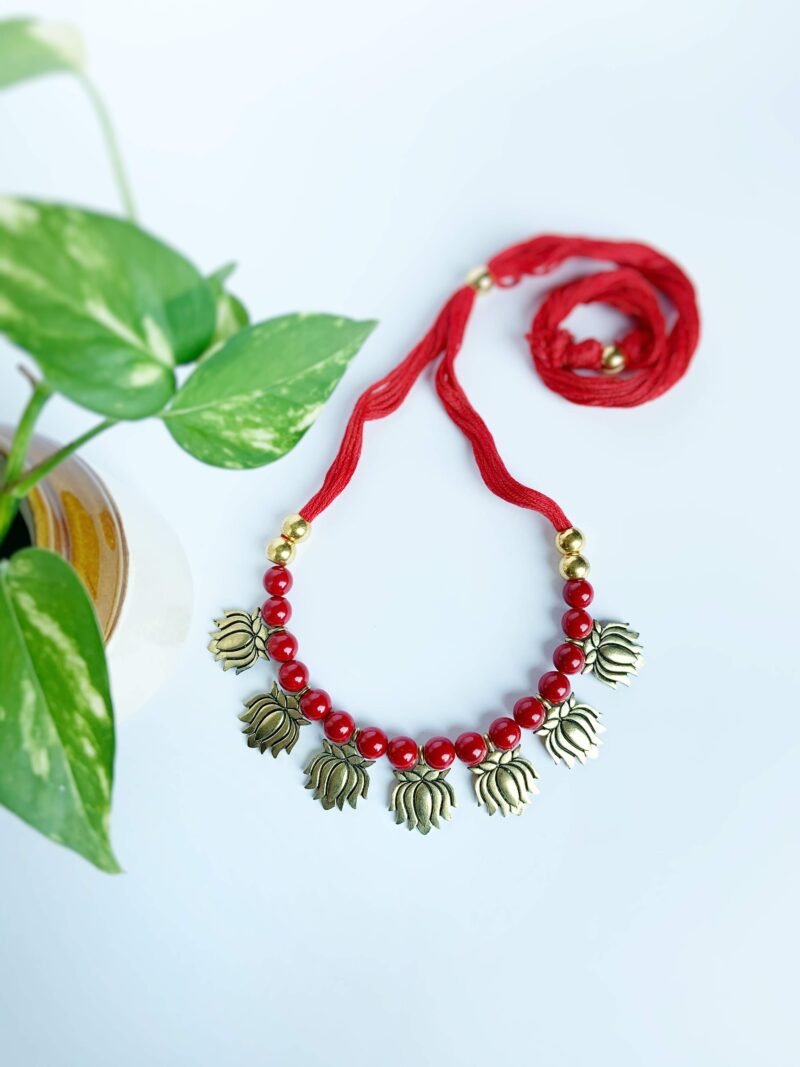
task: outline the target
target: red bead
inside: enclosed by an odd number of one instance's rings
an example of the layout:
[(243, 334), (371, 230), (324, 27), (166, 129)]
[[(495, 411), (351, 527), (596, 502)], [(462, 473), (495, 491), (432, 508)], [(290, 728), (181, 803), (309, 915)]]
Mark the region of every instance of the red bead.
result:
[(359, 731), (356, 740), (356, 746), (359, 752), (365, 759), (376, 760), (386, 753), (388, 742), (385, 732), (378, 727), (368, 727)]
[(408, 769), (414, 766), (418, 760), (419, 752), (417, 744), (413, 739), (403, 736), (398, 736), (389, 741), (387, 748), (387, 757), (391, 765), (396, 769)]
[(306, 688), (308, 681), (308, 670), (304, 663), (296, 661), (289, 661), (281, 665), (278, 671), (278, 679), (282, 688), (286, 691), (292, 693), (296, 693)]
[(323, 726), (324, 733), (329, 740), (335, 743), (342, 744), (350, 740), (355, 730), (355, 723), (353, 717), (348, 713), (344, 711), (331, 711), (325, 719)]
[(444, 770), (451, 766), (456, 756), (455, 746), (451, 740), (442, 736), (430, 738), (425, 744), (423, 750), (425, 762), (432, 768), (436, 770)]
[(483, 761), (487, 754), (488, 748), (484, 736), (478, 732), (470, 731), (461, 734), (456, 740), (455, 747), (458, 758), (468, 766), (474, 766)]
[(574, 674), (580, 672), (583, 668), (585, 664), (585, 657), (584, 653), (580, 647), (570, 642), (565, 642), (557, 646), (553, 654), (553, 663), (557, 670), (565, 674)]
[(565, 634), (569, 637), (577, 640), (581, 640), (587, 637), (591, 632), (593, 623), (590, 615), (584, 609), (570, 609), (562, 616), (562, 627)]
[(282, 596), (289, 592), (293, 583), (293, 579), (291, 574), (286, 567), (278, 566), (274, 566), (266, 571), (264, 575), (263, 582), (264, 588), (269, 594), (277, 596)]
[(296, 637), (287, 631), (281, 630), (271, 635), (267, 640), (266, 645), (267, 652), (270, 658), (278, 662), (287, 662), (295, 658), (298, 648), (298, 643)]
[(563, 596), (566, 603), (570, 606), (576, 608), (587, 608), (592, 602), (594, 595), (593, 587), (586, 579), (573, 579), (566, 581), (563, 590)]
[(521, 741), (521, 730), (519, 726), (513, 719), (506, 717), (501, 717), (494, 720), (489, 727), (488, 736), (495, 747), (502, 750), (509, 750), (515, 748)]
[(570, 695), (571, 687), (569, 680), (563, 673), (556, 671), (551, 671), (544, 674), (539, 681), (539, 692), (543, 698), (552, 704), (560, 704)]
[(537, 731), (542, 725), (546, 717), (546, 709), (541, 700), (536, 697), (530, 696), (519, 699), (515, 704), (513, 710), (514, 719), (520, 727)]
[(311, 721), (318, 721), (324, 718), (331, 711), (332, 705), (331, 699), (328, 693), (321, 689), (309, 689), (301, 697), (299, 703), (300, 709), (305, 718)]
[(288, 600), (281, 596), (272, 596), (263, 603), (261, 611), (262, 618), (269, 627), (282, 627), (289, 621), (292, 611), (291, 606)]

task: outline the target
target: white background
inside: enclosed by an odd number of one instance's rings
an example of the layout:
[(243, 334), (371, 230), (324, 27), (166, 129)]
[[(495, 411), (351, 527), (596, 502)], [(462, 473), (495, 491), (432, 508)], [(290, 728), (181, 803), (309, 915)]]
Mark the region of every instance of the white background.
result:
[[(207, 269), (238, 259), (234, 287), (258, 318), (300, 308), (382, 320), (315, 427), (291, 456), (270, 469), (238, 475), (202, 467), (180, 451), (157, 423), (121, 427), (86, 450), (102, 472), (139, 485), (182, 537), (196, 579), (194, 628), (179, 669), (160, 695), (120, 728), (112, 836), (126, 874), (107, 878), (0, 812), (0, 1026), (4, 1067), (288, 1065), (328, 1067), (510, 1063), (668, 1067), (796, 1064), (798, 654), (797, 561), (797, 191), (800, 184), (796, 5), (786, 2), (420, 2), (40, 2), (37, 14), (78, 21), (119, 127), (144, 221)], [(577, 409), (547, 391), (535, 377), (523, 339), (542, 284), (482, 301), (462, 359), (463, 380), (517, 476), (554, 495), (588, 535), (599, 613), (635, 622), (647, 647), (647, 668), (629, 692), (611, 693), (585, 678), (579, 691), (604, 711), (608, 730), (599, 760), (568, 773), (529, 740), (542, 791), (522, 819), (489, 818), (473, 804), (465, 770), (450, 774), (460, 800), (452, 824), (426, 838), (395, 827), (384, 805), (389, 773), (376, 770), (369, 800), (357, 813), (326, 813), (304, 792), (301, 765), (317, 739), (309, 728), (292, 756), (275, 761), (246, 750), (237, 728), (237, 703), (265, 684), (269, 669), (224, 676), (204, 650), (209, 619), (223, 607), (257, 602), (266, 537), (317, 488), (358, 391), (403, 356), (467, 270), (507, 244), (543, 231), (645, 239), (680, 260), (698, 284), (705, 331), (689, 376), (658, 402), (630, 411)], [(363, 464), (349, 491), (321, 520), (296, 569), (295, 628), (314, 673), (356, 717), (420, 735), (487, 723), (533, 684), (553, 643), (560, 606), (547, 524), (501, 503), (484, 490), (464, 442), (445, 417), (426, 378), (394, 419), (370, 429)], [(3, 190), (117, 208), (95, 125), (77, 87), (61, 77), (0, 96)], [(8, 348), (0, 365), (0, 419), (15, 419), (25, 393)], [(43, 427), (64, 440), (89, 424), (82, 412), (54, 402)]]

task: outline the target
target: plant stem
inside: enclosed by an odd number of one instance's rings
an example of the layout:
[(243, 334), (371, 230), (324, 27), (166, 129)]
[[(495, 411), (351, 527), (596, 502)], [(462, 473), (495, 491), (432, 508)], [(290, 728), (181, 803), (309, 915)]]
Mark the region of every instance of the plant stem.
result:
[(49, 388), (40, 382), (36, 384), (21, 417), (8, 454), (3, 477), (0, 486), (4, 486), (16, 480), (23, 470), (28, 447), (36, 422), (41, 411), (51, 394)]
[(137, 214), (129, 182), (116, 136), (110, 116), (102, 97), (88, 76), (81, 74), (79, 79), (95, 111), (111, 162), (115, 181), (127, 218), (134, 223), (137, 218)]
[(62, 462), (86, 443), (107, 429), (116, 424), (116, 419), (105, 419), (52, 454), (12, 483), (7, 484), (0, 494), (0, 503), (6, 494), (17, 500), (24, 498), (37, 484)]
[(38, 416), (51, 395), (49, 388), (42, 383), (37, 383), (21, 416), (7, 458), (0, 486), (0, 543), (4, 539), (18, 509), (18, 500), (6, 488), (18, 479), (23, 471), (28, 448)]

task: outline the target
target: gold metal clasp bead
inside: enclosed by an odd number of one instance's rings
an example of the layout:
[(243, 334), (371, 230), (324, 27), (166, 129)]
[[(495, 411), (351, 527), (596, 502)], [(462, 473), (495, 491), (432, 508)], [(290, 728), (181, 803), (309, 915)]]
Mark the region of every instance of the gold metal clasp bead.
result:
[(479, 293), (485, 293), (490, 291), (494, 285), (494, 281), (488, 269), (484, 264), (471, 270), (468, 274), (465, 283)]
[(555, 539), (557, 549), (563, 555), (579, 554), (583, 550), (584, 544), (584, 535), (580, 530), (574, 527), (570, 527), (557, 533)]
[(569, 554), (562, 557), (559, 564), (559, 570), (561, 577), (566, 580), (583, 579), (587, 577), (590, 571), (590, 566), (587, 559), (583, 556), (579, 554)]
[(292, 514), (284, 520), (281, 533), (282, 537), (293, 543), (299, 543), (307, 540), (311, 533), (311, 523), (299, 514)]
[(609, 344), (604, 347), (601, 357), (601, 365), (603, 373), (610, 376), (618, 374), (626, 369), (626, 360), (622, 351), (614, 344)]
[(285, 566), (293, 561), (296, 552), (294, 544), (282, 537), (278, 537), (269, 542), (266, 549), (266, 555), (269, 560), (279, 566)]

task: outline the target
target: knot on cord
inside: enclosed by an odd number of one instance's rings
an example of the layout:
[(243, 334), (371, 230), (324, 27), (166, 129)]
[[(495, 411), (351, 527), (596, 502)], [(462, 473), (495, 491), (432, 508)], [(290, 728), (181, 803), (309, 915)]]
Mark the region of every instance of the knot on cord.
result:
[[(699, 319), (693, 286), (680, 267), (656, 251), (642, 244), (544, 236), (508, 250), (490, 261), (489, 267), (498, 286), (516, 285), (524, 274), (544, 274), (572, 256), (615, 262), (619, 267), (593, 273), (552, 289), (545, 297), (534, 318), (527, 340), (537, 372), (548, 387), (572, 402), (585, 405), (629, 407), (657, 398), (679, 380), (687, 369), (699, 337)], [(579, 341), (561, 324), (577, 306), (602, 303), (624, 314), (632, 322), (628, 331), (614, 343), (625, 359), (625, 373), (612, 379), (602, 373), (604, 344), (594, 339)], [(674, 321), (668, 329), (664, 305), (671, 304)]]

